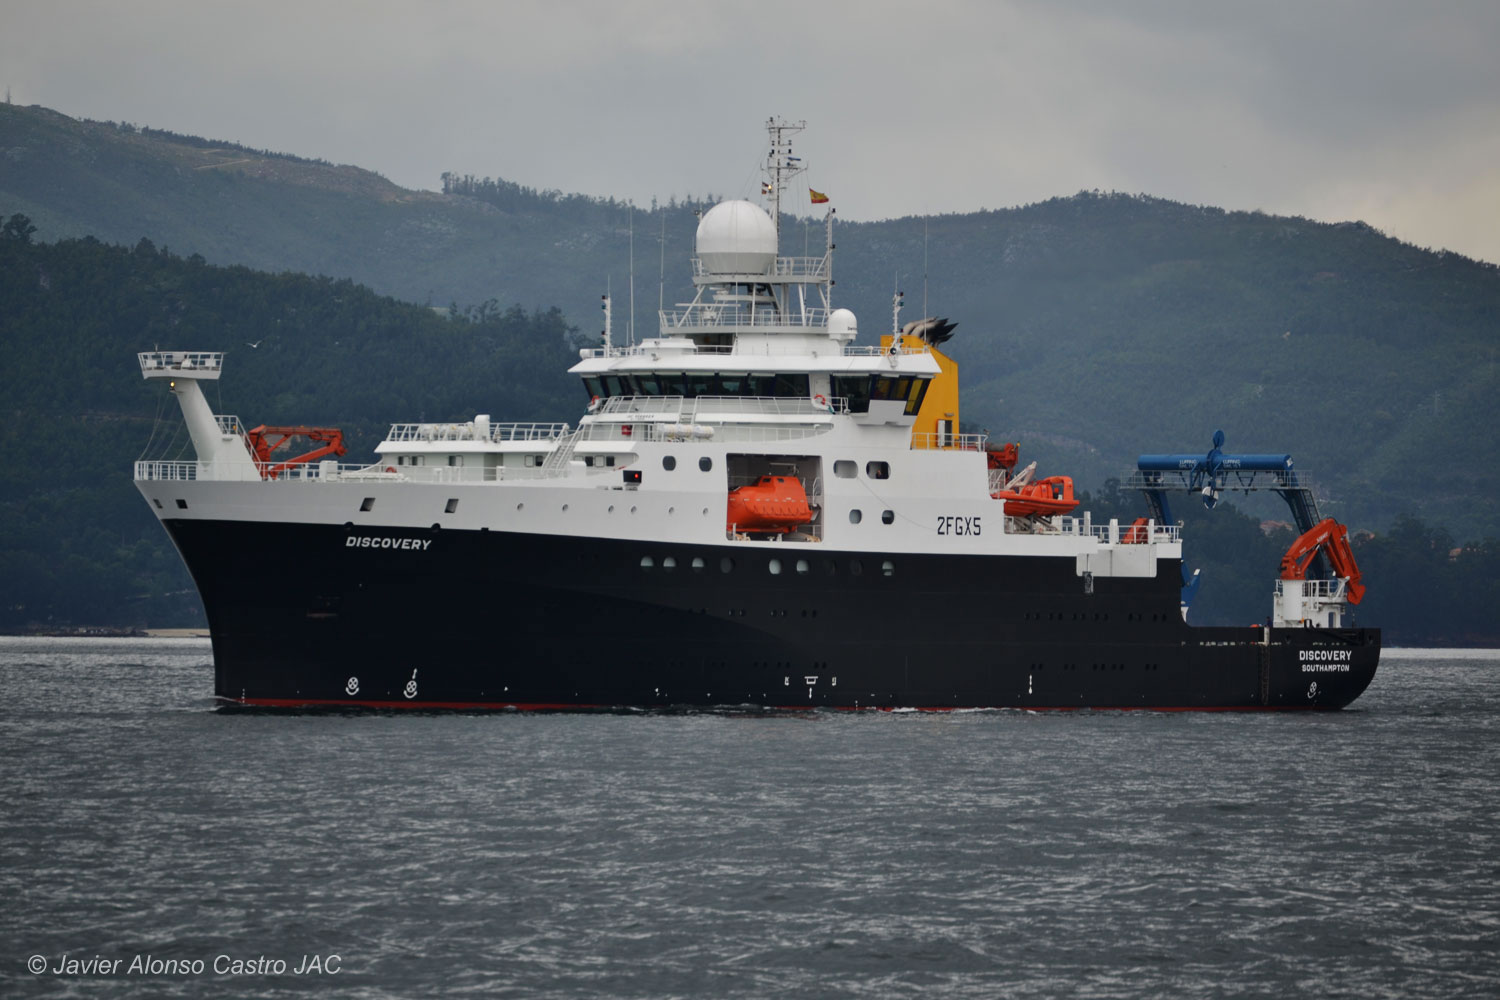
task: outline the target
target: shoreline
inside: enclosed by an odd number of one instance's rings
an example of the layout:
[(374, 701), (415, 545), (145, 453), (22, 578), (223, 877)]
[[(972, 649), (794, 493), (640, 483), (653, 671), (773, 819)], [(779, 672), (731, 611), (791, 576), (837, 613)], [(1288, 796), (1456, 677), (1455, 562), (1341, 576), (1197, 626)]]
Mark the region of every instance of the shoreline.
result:
[(208, 627), (148, 628), (106, 626), (76, 626), (63, 628), (34, 628), (2, 632), (0, 634), (29, 637), (83, 638), (211, 638)]

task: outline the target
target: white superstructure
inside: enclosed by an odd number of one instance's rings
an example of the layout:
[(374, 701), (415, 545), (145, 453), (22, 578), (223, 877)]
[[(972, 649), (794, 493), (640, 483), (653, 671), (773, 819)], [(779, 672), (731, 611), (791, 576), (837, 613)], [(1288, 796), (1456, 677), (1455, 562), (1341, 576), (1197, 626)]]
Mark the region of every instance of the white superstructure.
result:
[[(1155, 576), (1158, 560), (1182, 554), (1176, 526), (1092, 524), (1087, 514), (1006, 517), (982, 435), (960, 433), (955, 365), (923, 337), (895, 332), (880, 344), (858, 345), (855, 315), (833, 305), (832, 210), (826, 215), (826, 249), (818, 258), (778, 255), (778, 210), (784, 185), (800, 171), (787, 137), (801, 127), (773, 120), (764, 191), (773, 211), (743, 200), (725, 201), (703, 215), (696, 234), (693, 300), (662, 310), (657, 337), (587, 350), (571, 371), (585, 383), (591, 402), (577, 424), (497, 422), (484, 413), (458, 423), (394, 423), (368, 466), (322, 461), (267, 476), (234, 418), (212, 416), (197, 383), (222, 371), (222, 355), (161, 352), (141, 355), (143, 376), (171, 380), (192, 434), (197, 462), (138, 462), (136, 480), (161, 517), (481, 530), (793, 549), (1053, 556), (1071, 559), (1083, 589), (1097, 576)], [(767, 475), (795, 476), (806, 492), (814, 516), (794, 531), (769, 537), (742, 532), (726, 521), (726, 495)]]

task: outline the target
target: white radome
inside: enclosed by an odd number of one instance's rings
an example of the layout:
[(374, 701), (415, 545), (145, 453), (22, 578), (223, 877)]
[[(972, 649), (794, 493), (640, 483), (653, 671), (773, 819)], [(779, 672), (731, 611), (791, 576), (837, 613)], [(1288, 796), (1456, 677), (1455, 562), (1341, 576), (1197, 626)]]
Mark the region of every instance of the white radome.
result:
[(857, 335), (857, 323), (855, 314), (851, 310), (844, 308), (834, 309), (829, 315), (828, 322), (828, 334), (837, 341), (847, 344), (853, 341)]
[(750, 202), (741, 200), (722, 201), (704, 215), (697, 228), (696, 241), (697, 252), (708, 274), (765, 274), (773, 267), (777, 254), (777, 238), (774, 225), (767, 212)]

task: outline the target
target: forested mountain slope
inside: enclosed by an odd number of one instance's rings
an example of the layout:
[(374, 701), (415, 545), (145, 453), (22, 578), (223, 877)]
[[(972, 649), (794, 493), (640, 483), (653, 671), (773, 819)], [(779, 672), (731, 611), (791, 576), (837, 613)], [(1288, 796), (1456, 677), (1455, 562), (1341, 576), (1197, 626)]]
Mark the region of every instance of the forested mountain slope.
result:
[[(1225, 428), (1231, 450), (1290, 452), (1324, 492), (1328, 511), (1355, 525), (1381, 526), (1408, 510), (1468, 537), (1500, 532), (1500, 478), (1473, 446), (1475, 430), (1495, 424), (1500, 393), (1500, 271), (1492, 265), (1405, 245), (1356, 222), (1334, 225), (1115, 194), (1083, 193), (1022, 208), (838, 225), (837, 301), (858, 313), (866, 341), (888, 328), (893, 285), (907, 292), (906, 319), (926, 309), (961, 323), (952, 351), (965, 368), (965, 421), (1022, 444), (1026, 455), (1089, 486), (1126, 469), (1140, 451), (1204, 451), (1214, 428)], [(207, 261), (345, 277), (406, 301), (443, 306), (487, 301), (561, 310), (567, 322), (596, 334), (599, 294), (613, 285), (618, 334), (628, 329), (630, 243), (634, 237), (637, 335), (654, 331), (656, 279), (664, 238), (667, 302), (690, 294), (687, 265), (699, 199), (686, 198), (654, 208), (526, 189), (501, 180), (445, 174), (442, 193), (405, 191), (369, 172), (131, 126), (77, 121), (44, 109), (0, 105), (0, 213), (24, 212), (38, 227), (37, 240), (86, 235), (132, 245), (143, 236), (182, 255), (201, 254)], [(789, 219), (784, 227), (786, 252), (821, 252), (821, 224)]]
[(556, 311), (529, 313), (488, 304), (450, 317), (374, 293), (349, 281), (219, 267), (165, 253), (143, 239), (132, 250), (87, 239), (40, 246), (16, 235), (13, 215), (0, 239), (0, 335), (5, 345), (3, 447), (7, 460), (0, 474), (0, 628), (52, 622), (168, 625), (201, 622), (201, 609), (187, 573), (131, 481), (131, 464), (137, 457), (193, 458), (177, 406), (160, 384), (143, 381), (134, 354), (157, 347), (226, 351), (226, 377), (206, 392), (216, 412), (238, 415), (248, 427), (262, 423), (338, 426), (345, 431), (350, 461), (366, 461), (392, 420), (462, 421), (487, 411), (497, 419), (576, 420), (585, 398), (564, 369), (577, 358), (575, 336)]

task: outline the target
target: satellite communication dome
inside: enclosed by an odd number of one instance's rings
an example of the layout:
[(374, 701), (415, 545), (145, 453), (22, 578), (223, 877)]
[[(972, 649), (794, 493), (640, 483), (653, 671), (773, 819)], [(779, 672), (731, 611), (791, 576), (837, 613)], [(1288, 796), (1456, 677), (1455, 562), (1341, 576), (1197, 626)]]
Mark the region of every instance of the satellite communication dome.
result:
[(697, 228), (696, 249), (706, 271), (712, 274), (763, 274), (769, 272), (777, 256), (776, 230), (767, 212), (748, 201), (731, 200), (721, 202), (704, 215)]
[(844, 308), (834, 309), (829, 315), (828, 322), (828, 333), (835, 339), (845, 343), (852, 341), (857, 335), (857, 323), (855, 314), (851, 310)]

